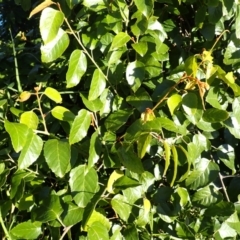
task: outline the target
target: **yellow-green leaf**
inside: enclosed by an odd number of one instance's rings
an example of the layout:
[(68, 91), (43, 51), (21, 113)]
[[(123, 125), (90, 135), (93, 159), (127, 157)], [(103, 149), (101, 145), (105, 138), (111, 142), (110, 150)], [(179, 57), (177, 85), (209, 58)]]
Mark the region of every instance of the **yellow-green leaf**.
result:
[(35, 130), (36, 129), (37, 129), (39, 122), (38, 116), (32, 111), (27, 111), (29, 112), (23, 112), (25, 113), (21, 114), (20, 121), (20, 123), (22, 123), (26, 125), (30, 128)]
[(62, 102), (62, 98), (60, 94), (56, 89), (49, 87), (47, 87), (44, 92), (45, 95), (52, 100), (57, 103), (61, 103)]

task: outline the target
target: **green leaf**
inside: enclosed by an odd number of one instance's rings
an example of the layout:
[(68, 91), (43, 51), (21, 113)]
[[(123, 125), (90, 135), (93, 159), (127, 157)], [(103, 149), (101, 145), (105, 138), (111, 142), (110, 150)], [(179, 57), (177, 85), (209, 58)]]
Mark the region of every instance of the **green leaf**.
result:
[(55, 60), (61, 56), (67, 48), (69, 44), (69, 39), (68, 35), (64, 30), (60, 28), (56, 37), (51, 41), (46, 44), (41, 46), (41, 51), (42, 57), (41, 55), (42, 62), (49, 63)]
[(41, 225), (43, 224), (40, 222), (36, 222), (26, 221), (28, 222), (23, 222), (18, 224), (18, 225), (11, 229), (10, 233), (14, 235), (17, 239), (34, 239), (38, 238), (38, 237), (42, 232)]
[(123, 32), (119, 32), (113, 39), (110, 50), (114, 50), (122, 47), (131, 39), (129, 35), (127, 33)]
[(26, 142), (19, 157), (18, 161), (18, 165), (19, 169), (23, 169), (27, 168), (33, 163), (37, 160), (42, 150), (43, 144), (43, 142), (41, 138), (35, 134), (30, 130), (29, 130), (26, 138)]
[(194, 93), (188, 92), (190, 93), (185, 94), (182, 99), (182, 106), (184, 110), (186, 113), (186, 114), (190, 115), (194, 115), (196, 113), (198, 106), (198, 98), (196, 94)]
[(176, 224), (176, 228), (177, 236), (182, 238), (183, 239), (193, 239), (194, 237), (194, 233), (190, 230), (192, 229), (188, 227), (190, 226), (184, 223), (179, 222)]
[(34, 130), (36, 130), (38, 128), (39, 120), (37, 115), (32, 111), (30, 111), (22, 113), (20, 119), (20, 123), (24, 124), (28, 126), (28, 128), (30, 128)]
[(59, 120), (64, 121), (73, 121), (75, 118), (75, 116), (71, 111), (64, 107), (60, 106), (58, 106), (54, 107), (51, 111), (51, 112), (53, 116), (54, 117)]
[(235, 165), (235, 153), (234, 149), (231, 145), (227, 144), (223, 144), (218, 147), (217, 152), (218, 157), (226, 166), (232, 170), (232, 174), (233, 176), (236, 172)]
[(195, 170), (192, 171), (186, 180), (186, 186), (190, 188), (191, 189), (196, 190), (200, 187), (202, 187), (212, 182), (218, 177), (219, 169), (218, 165), (212, 161), (210, 161), (204, 158), (202, 158), (199, 163), (195, 166)]
[(182, 100), (181, 96), (178, 94), (174, 94), (170, 96), (167, 101), (167, 104), (170, 111), (171, 115), (173, 115), (175, 110), (177, 109), (180, 104)]
[(57, 36), (59, 29), (62, 24), (64, 20), (64, 15), (63, 13), (52, 8), (47, 7), (42, 11), (40, 19), (40, 30), (41, 36), (43, 40), (44, 44), (46, 44), (50, 42)]
[(61, 103), (62, 102), (62, 98), (60, 94), (56, 89), (49, 87), (47, 87), (44, 92), (45, 95), (52, 100), (57, 103)]
[(142, 62), (138, 61), (136, 61), (128, 63), (126, 70), (126, 78), (128, 83), (134, 92), (136, 92), (141, 85), (142, 82), (145, 77), (145, 66)]
[(212, 185), (209, 185), (203, 188), (198, 189), (196, 193), (194, 194), (192, 199), (193, 203), (194, 203), (198, 206), (204, 207), (208, 207), (214, 204), (215, 204), (221, 200), (222, 200), (222, 196), (218, 191), (218, 189)]
[(71, 170), (69, 183), (73, 197), (74, 200), (76, 204), (80, 207), (86, 207), (88, 203), (99, 189), (98, 180), (98, 176), (94, 168), (89, 168), (85, 165), (81, 165)]
[(234, 204), (231, 202), (221, 201), (216, 204), (212, 205), (206, 209), (204, 215), (212, 217), (219, 216), (229, 216), (234, 213), (235, 209)]
[(84, 109), (80, 110), (74, 120), (70, 131), (69, 142), (71, 145), (82, 140), (87, 134), (88, 129), (91, 123), (91, 113)]
[(148, 18), (151, 16), (153, 10), (154, 2), (153, 0), (134, 0), (134, 2), (137, 8), (141, 13), (142, 11), (142, 14)]
[(141, 161), (133, 151), (131, 148), (127, 150), (126, 148), (122, 146), (122, 147), (119, 148), (117, 153), (123, 165), (129, 170), (136, 173), (140, 173), (144, 172), (143, 166)]
[(82, 77), (85, 73), (87, 69), (87, 59), (83, 51), (79, 50), (74, 50), (71, 55), (69, 61), (69, 65), (68, 70), (66, 76), (67, 84), (67, 88), (70, 88), (76, 86), (80, 81)]
[(94, 210), (91, 215), (86, 224), (85, 223), (85, 227), (83, 229), (84, 231), (88, 231), (90, 227), (94, 224), (93, 223), (97, 222), (101, 222), (105, 228), (109, 231), (111, 227), (111, 223), (107, 217), (102, 214), (102, 213), (95, 210)]
[(88, 238), (91, 239), (101, 240), (106, 239), (106, 240), (109, 239), (108, 231), (106, 227), (100, 222), (95, 222), (89, 227), (88, 234)]
[(69, 169), (68, 165), (70, 164), (71, 152), (70, 146), (68, 142), (61, 141), (56, 139), (51, 139), (46, 142), (44, 146), (44, 156), (49, 167), (53, 173), (57, 176), (61, 178), (69, 171)]
[(100, 158), (101, 153), (102, 149), (102, 144), (99, 136), (97, 131), (93, 133), (91, 137), (90, 144), (89, 152), (88, 165), (89, 167), (93, 167), (98, 161)]
[(84, 104), (90, 111), (95, 112), (96, 112), (103, 108), (104, 106), (103, 102), (98, 98), (92, 101), (89, 101), (86, 94), (84, 94), (80, 93), (80, 97), (81, 97)]
[(127, 222), (128, 219), (131, 213), (132, 208), (130, 204), (128, 202), (126, 197), (122, 195), (118, 194), (114, 196), (111, 201), (111, 205), (114, 210), (119, 216), (123, 221)]
[(49, 197), (45, 197), (40, 205), (36, 208), (32, 210), (32, 217), (34, 220), (35, 221), (45, 222), (52, 221), (59, 218), (61, 214), (63, 211), (62, 206), (61, 206), (59, 197), (56, 195), (50, 195)]
[(140, 182), (132, 178), (125, 176), (123, 176), (117, 179), (116, 180), (113, 184), (113, 188), (119, 189), (123, 190), (121, 189), (126, 189), (126, 188), (139, 186), (142, 184), (138, 183)]
[(146, 153), (148, 147), (150, 147), (151, 139), (152, 141), (152, 136), (148, 133), (146, 134), (142, 134), (138, 139), (138, 146), (137, 144), (138, 150), (138, 156), (141, 160), (143, 158)]
[(224, 121), (229, 118), (229, 113), (227, 111), (219, 109), (212, 108), (210, 109), (206, 109), (208, 110), (204, 111), (203, 116), (203, 120), (207, 122), (213, 123), (217, 123), (223, 121)]
[(190, 56), (190, 58), (189, 56), (185, 62), (185, 70), (188, 76), (196, 77), (197, 72), (198, 68), (198, 66), (195, 56)]
[(148, 45), (147, 42), (143, 41), (142, 42), (134, 43), (131, 45), (136, 52), (142, 57), (145, 55), (148, 49)]
[(123, 125), (125, 124), (132, 113), (131, 111), (123, 110), (117, 110), (119, 111), (114, 112), (111, 114), (109, 116), (106, 120), (105, 123), (105, 127), (106, 125), (107, 130), (115, 132)]
[(76, 224), (81, 221), (83, 216), (84, 208), (81, 208), (72, 203), (68, 203), (70, 204), (65, 204), (63, 214), (62, 212), (61, 219), (62, 219), (65, 226), (71, 226)]
[(148, 92), (143, 88), (139, 88), (134, 94), (129, 95), (126, 99), (126, 101), (134, 107), (136, 107), (139, 112), (141, 113), (145, 111), (147, 107), (151, 109), (152, 107), (153, 106), (151, 97), (150, 97)]
[(93, 74), (93, 78), (92, 79), (88, 97), (89, 101), (92, 101), (96, 99), (101, 95), (104, 90), (106, 86), (106, 82), (104, 74), (98, 69), (96, 69)]
[(173, 186), (177, 176), (177, 172), (178, 168), (177, 170), (178, 162), (178, 154), (175, 146), (173, 144), (171, 147), (172, 152), (172, 156), (174, 164), (173, 175), (170, 185), (171, 187)]
[(27, 135), (28, 135), (28, 128), (25, 124), (17, 123), (12, 123), (6, 120), (5, 119), (4, 126), (6, 130), (10, 136), (13, 147), (16, 152), (17, 152), (21, 151), (25, 144)]

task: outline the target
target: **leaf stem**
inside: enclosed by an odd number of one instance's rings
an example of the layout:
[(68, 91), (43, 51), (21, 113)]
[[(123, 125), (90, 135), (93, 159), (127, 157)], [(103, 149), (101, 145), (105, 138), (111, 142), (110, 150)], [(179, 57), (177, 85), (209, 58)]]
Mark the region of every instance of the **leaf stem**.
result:
[(6, 239), (12, 240), (12, 239), (6, 227), (2, 218), (1, 207), (0, 209), (0, 223), (2, 228), (4, 232), (6, 237), (8, 238)]
[(64, 236), (67, 234), (70, 229), (71, 229), (72, 225), (71, 226), (65, 227), (63, 233), (60, 238), (59, 240), (63, 240)]

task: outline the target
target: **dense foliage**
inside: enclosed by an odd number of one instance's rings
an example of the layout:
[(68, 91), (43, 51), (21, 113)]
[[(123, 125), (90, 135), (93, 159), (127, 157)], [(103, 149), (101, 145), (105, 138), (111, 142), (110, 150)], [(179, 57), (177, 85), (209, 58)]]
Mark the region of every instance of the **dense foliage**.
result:
[(0, 135), (0, 238), (5, 239), (102, 239), (106, 240), (131, 239), (240, 239), (240, 180), (239, 176), (240, 96), (239, 66), (240, 62), (240, 6), (238, 1), (228, 0), (83, 0), (38, 1), (32, 0), (2, 0), (0, 4), (1, 11), (0, 74)]

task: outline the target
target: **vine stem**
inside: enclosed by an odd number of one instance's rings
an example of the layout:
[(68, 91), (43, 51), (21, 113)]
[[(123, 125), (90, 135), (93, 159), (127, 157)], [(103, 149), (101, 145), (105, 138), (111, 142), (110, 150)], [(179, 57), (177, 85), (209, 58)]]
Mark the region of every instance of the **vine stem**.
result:
[(12, 240), (12, 239), (6, 227), (2, 218), (1, 207), (0, 209), (0, 223), (2, 228), (4, 232), (6, 237), (8, 238), (6, 239)]
[(223, 181), (224, 177), (224, 175), (223, 177), (219, 171), (219, 176), (222, 186), (225, 196), (228, 202), (230, 202), (230, 201), (225, 185)]
[[(87, 50), (82, 43), (79, 36), (77, 36), (77, 35), (73, 30), (71, 26), (68, 21), (68, 20), (64, 15), (64, 21), (65, 21), (67, 25), (70, 30), (71, 33), (75, 38), (81, 47), (92, 62), (97, 68), (101, 73), (112, 88), (115, 94), (118, 95), (116, 90), (112, 84), (110, 82), (108, 78), (103, 72), (102, 70), (98, 65), (94, 59), (88, 52)], [(63, 14), (63, 12), (59, 3), (57, 3), (59, 9)]]

